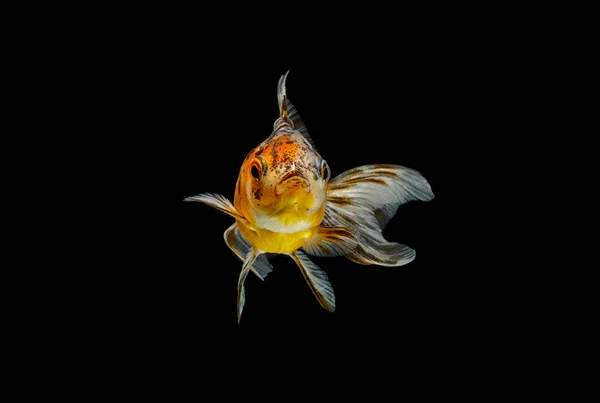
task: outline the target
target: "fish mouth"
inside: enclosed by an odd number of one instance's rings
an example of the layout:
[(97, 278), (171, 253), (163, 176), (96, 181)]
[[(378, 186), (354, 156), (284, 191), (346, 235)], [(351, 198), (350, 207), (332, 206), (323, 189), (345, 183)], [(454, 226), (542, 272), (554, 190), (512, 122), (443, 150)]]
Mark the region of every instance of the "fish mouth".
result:
[(308, 192), (310, 188), (310, 183), (304, 174), (295, 170), (284, 175), (281, 179), (275, 190), (277, 195), (279, 195), (294, 187), (298, 187), (303, 189)]

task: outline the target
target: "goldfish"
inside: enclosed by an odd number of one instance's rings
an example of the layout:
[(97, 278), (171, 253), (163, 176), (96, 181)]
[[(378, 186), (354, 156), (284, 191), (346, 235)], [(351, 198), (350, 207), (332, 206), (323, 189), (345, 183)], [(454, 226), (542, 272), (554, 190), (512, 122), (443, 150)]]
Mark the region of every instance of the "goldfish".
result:
[(250, 270), (262, 280), (274, 269), (267, 254), (280, 254), (289, 256), (296, 263), (312, 292), (322, 307), (332, 313), (335, 309), (335, 294), (326, 272), (314, 263), (309, 256), (326, 257), (343, 256), (356, 263), (364, 265), (401, 266), (415, 259), (415, 251), (407, 245), (387, 241), (381, 233), (402, 204), (413, 200), (430, 201), (435, 197), (427, 180), (417, 171), (400, 165), (384, 164), (365, 165), (350, 169), (332, 178), (329, 165), (319, 153), (298, 112), (287, 96), (286, 85), (289, 70), (279, 78), (277, 89), (279, 117), (275, 120), (271, 134), (247, 155), (240, 168), (235, 188), (233, 203), (223, 195), (212, 193), (202, 193), (183, 200), (204, 203), (232, 217), (235, 221), (224, 233), (225, 243), (243, 263), (237, 286), (237, 320), (239, 324), (245, 302), (245, 281)]

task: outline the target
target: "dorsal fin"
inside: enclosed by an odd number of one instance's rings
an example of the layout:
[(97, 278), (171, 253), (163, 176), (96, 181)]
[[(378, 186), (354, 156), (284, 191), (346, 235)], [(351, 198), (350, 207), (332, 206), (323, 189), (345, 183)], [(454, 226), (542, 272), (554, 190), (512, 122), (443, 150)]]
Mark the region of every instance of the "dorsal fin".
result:
[(307, 130), (297, 110), (289, 100), (286, 93), (286, 81), (289, 70), (280, 78), (278, 85), (277, 93), (280, 115), (280, 119), (290, 124), (293, 129), (301, 133), (304, 138), (316, 149), (316, 147)]

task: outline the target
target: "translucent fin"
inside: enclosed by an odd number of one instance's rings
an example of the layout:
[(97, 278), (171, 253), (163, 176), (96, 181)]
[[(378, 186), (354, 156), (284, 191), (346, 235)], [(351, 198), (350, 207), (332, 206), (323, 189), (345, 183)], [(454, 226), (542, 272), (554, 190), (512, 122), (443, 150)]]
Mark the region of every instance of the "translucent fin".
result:
[(286, 80), (289, 73), (289, 69), (280, 79), (278, 83), (277, 92), (278, 103), (280, 112), (280, 118), (291, 123), (293, 129), (301, 133), (304, 138), (310, 143), (312, 147), (316, 150), (315, 144), (311, 138), (297, 110), (289, 100), (286, 93)]
[(246, 218), (241, 215), (235, 208), (229, 200), (223, 196), (219, 194), (214, 194), (204, 193), (196, 196), (188, 197), (183, 201), (190, 201), (201, 202), (205, 204), (215, 208), (225, 213), (230, 215), (235, 218), (247, 222)]
[[(238, 258), (243, 261), (252, 248), (242, 235), (239, 230), (236, 223), (233, 223), (224, 233), (225, 242)], [(260, 254), (256, 259), (251, 268), (251, 269), (262, 281), (273, 269), (267, 258), (266, 254)]]
[(248, 273), (257, 256), (252, 249), (247, 255), (245, 260), (241, 271), (238, 282), (238, 300), (237, 311), (238, 325), (240, 322), (242, 313), (245, 302), (245, 290), (244, 283)]
[(382, 231), (396, 212), (400, 205), (412, 200), (430, 201), (434, 196), (428, 183), (419, 172), (402, 166), (380, 164), (363, 166), (346, 171), (329, 182), (325, 214), (323, 225), (334, 227), (347, 227), (355, 236), (359, 244), (346, 255), (349, 259), (362, 264), (375, 264), (387, 266), (401, 266), (415, 259), (415, 251), (405, 245), (386, 241), (382, 235)]
[(303, 246), (303, 249), (308, 253), (315, 256), (325, 257), (346, 255), (357, 246), (357, 242), (350, 231), (345, 228), (339, 227), (333, 227), (335, 228), (321, 226), (317, 230), (313, 237), (308, 243)]
[(331, 312), (335, 311), (335, 295), (326, 273), (310, 260), (306, 254), (299, 249), (295, 254), (290, 254), (300, 269), (313, 293), (322, 307)]

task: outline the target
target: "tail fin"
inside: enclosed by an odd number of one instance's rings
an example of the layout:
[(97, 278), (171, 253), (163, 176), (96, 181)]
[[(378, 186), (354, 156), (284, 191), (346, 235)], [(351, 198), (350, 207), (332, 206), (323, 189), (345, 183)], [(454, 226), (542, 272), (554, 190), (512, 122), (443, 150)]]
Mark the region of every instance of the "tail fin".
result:
[(327, 201), (323, 225), (329, 227), (347, 227), (355, 236), (359, 244), (345, 256), (359, 264), (374, 264), (386, 266), (400, 266), (408, 263), (414, 259), (415, 251), (408, 246), (388, 241), (383, 238), (382, 231), (396, 212), (400, 205), (412, 200), (430, 201), (434, 196), (430, 186), (423, 176), (415, 170), (395, 165), (367, 165), (346, 171), (329, 182), (327, 193)]

